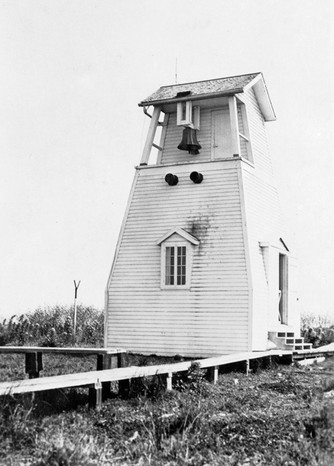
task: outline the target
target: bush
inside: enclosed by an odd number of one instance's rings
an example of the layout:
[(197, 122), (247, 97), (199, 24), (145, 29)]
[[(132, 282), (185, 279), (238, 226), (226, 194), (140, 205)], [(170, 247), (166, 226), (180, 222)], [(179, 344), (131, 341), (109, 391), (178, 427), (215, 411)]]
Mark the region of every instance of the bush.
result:
[(20, 316), (13, 315), (7, 322), (6, 318), (0, 325), (0, 345), (25, 345), (48, 346), (54, 347), (59, 346), (72, 346), (75, 344), (82, 346), (103, 346), (104, 312), (91, 307), (79, 305), (77, 308), (77, 323), (76, 336), (74, 336), (73, 329), (73, 307), (57, 305), (53, 307), (39, 308), (30, 313), (23, 314)]
[(317, 316), (313, 314), (304, 314), (301, 318), (301, 336), (305, 338), (305, 342), (310, 343), (315, 347), (326, 345), (334, 342), (334, 322), (333, 318), (326, 316), (321, 315)]

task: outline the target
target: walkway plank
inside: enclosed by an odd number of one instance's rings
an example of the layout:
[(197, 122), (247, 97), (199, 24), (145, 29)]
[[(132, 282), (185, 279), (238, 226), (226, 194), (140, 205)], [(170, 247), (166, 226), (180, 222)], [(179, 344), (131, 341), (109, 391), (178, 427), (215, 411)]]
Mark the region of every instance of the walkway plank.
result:
[(103, 382), (119, 381), (151, 376), (158, 375), (165, 375), (187, 371), (193, 363), (198, 363), (200, 368), (206, 368), (219, 366), (254, 359), (260, 359), (266, 357), (277, 356), (292, 355), (292, 351), (276, 350), (272, 350), (265, 352), (255, 352), (241, 353), (221, 356), (205, 359), (169, 364), (149, 366), (134, 366), (96, 371), (45, 377), (34, 379), (27, 379), (19, 381), (0, 383), (0, 395), (36, 392), (55, 389), (79, 387), (93, 387)]

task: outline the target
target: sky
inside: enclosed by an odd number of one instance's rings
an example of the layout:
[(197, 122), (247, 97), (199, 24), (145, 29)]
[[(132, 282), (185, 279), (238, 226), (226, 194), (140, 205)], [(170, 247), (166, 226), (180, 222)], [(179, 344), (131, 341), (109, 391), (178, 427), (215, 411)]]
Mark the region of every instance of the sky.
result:
[(37, 306), (72, 305), (74, 297), (74, 280), (81, 280), (77, 301), (103, 309), (105, 288), (136, 165), (140, 160), (147, 129), (147, 118), (137, 104), (162, 85), (222, 77), (257, 72), (263, 73), (278, 120), (266, 124), (275, 174), (287, 227), (294, 242), (299, 260), (299, 294), (301, 311), (334, 316), (334, 167), (333, 162), (334, 76), (333, 2), (329, 0), (164, 0), (0, 0), (0, 317), (33, 311)]

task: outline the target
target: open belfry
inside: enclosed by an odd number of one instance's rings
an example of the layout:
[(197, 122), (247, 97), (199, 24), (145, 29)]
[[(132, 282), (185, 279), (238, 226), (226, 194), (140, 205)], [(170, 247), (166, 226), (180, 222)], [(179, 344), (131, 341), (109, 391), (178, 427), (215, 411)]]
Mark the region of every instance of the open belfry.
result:
[(275, 344), (279, 347), (304, 346), (299, 336), (299, 318), (296, 289), (296, 262), (285, 234), (266, 136), (265, 123), (274, 121), (276, 117), (262, 73), (243, 75), (182, 84), (164, 86), (138, 104), (151, 120), (141, 160), (136, 170), (106, 290), (106, 309), (105, 346), (123, 347), (135, 353), (202, 357), (248, 351), (266, 350)]

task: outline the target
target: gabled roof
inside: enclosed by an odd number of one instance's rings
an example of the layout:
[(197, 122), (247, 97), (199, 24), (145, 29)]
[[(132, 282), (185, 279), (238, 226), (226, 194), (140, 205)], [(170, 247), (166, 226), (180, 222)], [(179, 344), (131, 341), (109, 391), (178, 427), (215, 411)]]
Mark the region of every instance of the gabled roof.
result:
[(266, 121), (276, 120), (275, 115), (263, 77), (261, 72), (242, 75), (209, 80), (164, 86), (161, 87), (155, 92), (139, 103), (139, 106), (157, 105), (187, 100), (196, 100), (227, 95), (231, 95), (244, 92), (248, 88), (253, 87), (263, 114)]
[(186, 240), (195, 245), (199, 245), (200, 241), (195, 237), (187, 232), (181, 228), (178, 227), (174, 227), (165, 234), (157, 241), (157, 245), (159, 245), (162, 243), (174, 234), (177, 234), (182, 237)]

